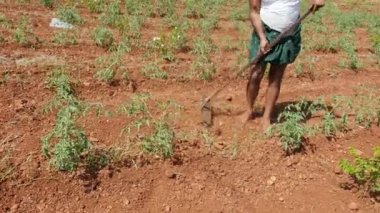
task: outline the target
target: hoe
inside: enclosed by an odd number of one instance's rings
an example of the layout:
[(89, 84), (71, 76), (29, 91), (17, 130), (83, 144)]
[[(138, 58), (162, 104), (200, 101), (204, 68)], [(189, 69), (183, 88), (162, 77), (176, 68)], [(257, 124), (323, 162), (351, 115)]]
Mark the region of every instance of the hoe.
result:
[[(227, 82), (220, 87), (212, 93), (206, 98), (202, 100), (201, 107), (201, 114), (202, 122), (210, 126), (213, 124), (213, 111), (211, 103), (212, 99), (214, 98), (230, 84), (230, 82)], [(274, 40), (269, 44), (269, 49), (271, 49), (276, 45), (285, 37), (291, 34), (300, 23), (308, 16), (312, 13), (313, 9), (314, 8), (310, 8), (304, 15), (300, 17), (297, 21), (284, 31)], [(257, 64), (262, 58), (262, 57), (266, 55), (264, 54), (260, 51), (258, 51), (258, 53), (254, 59), (249, 63), (247, 64), (237, 72), (236, 71), (235, 78), (239, 75), (244, 71), (249, 68), (250, 68), (251, 72), (250, 71), (250, 76), (252, 76), (254, 68)]]

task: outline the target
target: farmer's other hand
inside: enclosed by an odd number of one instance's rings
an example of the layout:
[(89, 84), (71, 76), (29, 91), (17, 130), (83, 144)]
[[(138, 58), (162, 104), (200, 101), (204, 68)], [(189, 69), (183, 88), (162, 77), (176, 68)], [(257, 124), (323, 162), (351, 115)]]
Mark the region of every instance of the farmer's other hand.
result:
[(269, 48), (269, 44), (267, 40), (268, 39), (261, 39), (260, 42), (260, 49), (263, 54), (264, 54), (268, 53), (270, 49)]
[(319, 10), (319, 9), (325, 5), (325, 0), (311, 0), (311, 5), (313, 13), (314, 13)]

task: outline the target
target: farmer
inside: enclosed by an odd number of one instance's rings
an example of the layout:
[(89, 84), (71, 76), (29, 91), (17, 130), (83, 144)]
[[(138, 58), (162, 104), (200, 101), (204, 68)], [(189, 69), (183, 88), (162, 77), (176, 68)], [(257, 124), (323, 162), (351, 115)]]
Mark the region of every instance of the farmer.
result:
[[(294, 32), (290, 35), (286, 37), (277, 45), (271, 49), (268, 49), (269, 43), (275, 39), (280, 33), (296, 22), (300, 15), (300, 8), (301, 0), (249, 0), (250, 8), (250, 19), (255, 31), (252, 36), (249, 54), (251, 60), (255, 57), (258, 51), (261, 51), (267, 55), (255, 66), (251, 70), (252, 75), (247, 84), (247, 93), (248, 111), (243, 115), (244, 122), (252, 119), (253, 113), (253, 107), (259, 91), (260, 83), (262, 79), (268, 63), (271, 65), (269, 71), (269, 81), (266, 96), (265, 108), (262, 121), (262, 126), (265, 131), (270, 125), (272, 112), (280, 91), (281, 84), (284, 72), (288, 64), (293, 63), (301, 49), (301, 26), (297, 26)], [(324, 6), (324, 0), (310, 0), (314, 12)]]

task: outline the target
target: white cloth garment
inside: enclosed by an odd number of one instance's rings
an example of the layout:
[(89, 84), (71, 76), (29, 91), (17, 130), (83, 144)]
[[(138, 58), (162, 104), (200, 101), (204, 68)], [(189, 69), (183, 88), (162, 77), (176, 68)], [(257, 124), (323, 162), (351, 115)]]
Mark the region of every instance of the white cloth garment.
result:
[(260, 16), (263, 22), (271, 28), (277, 31), (281, 32), (288, 28), (291, 25), (296, 22), (300, 14), (300, 4), (301, 4), (300, 0), (262, 0), (261, 3)]

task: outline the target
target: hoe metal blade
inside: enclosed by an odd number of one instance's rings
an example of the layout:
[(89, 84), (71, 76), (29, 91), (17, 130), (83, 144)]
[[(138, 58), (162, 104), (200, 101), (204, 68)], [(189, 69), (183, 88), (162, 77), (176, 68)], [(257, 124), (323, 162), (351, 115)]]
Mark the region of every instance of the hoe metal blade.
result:
[(204, 100), (202, 104), (201, 112), (202, 122), (210, 126), (213, 124), (213, 118), (212, 107), (210, 103), (210, 101)]

